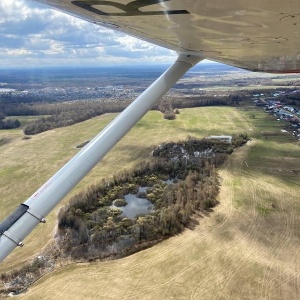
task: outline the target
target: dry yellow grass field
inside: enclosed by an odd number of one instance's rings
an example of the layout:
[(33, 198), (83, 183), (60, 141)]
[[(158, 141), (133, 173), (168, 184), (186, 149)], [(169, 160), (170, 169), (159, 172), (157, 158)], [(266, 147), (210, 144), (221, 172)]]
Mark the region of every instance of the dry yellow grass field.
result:
[[(28, 292), (16, 298), (21, 299), (279, 299), (300, 299), (300, 293), (300, 150), (299, 143), (289, 140), (284, 135), (265, 138), (261, 132), (266, 131), (279, 125), (265, 116), (261, 111), (255, 110), (256, 119), (250, 119), (248, 114), (254, 111), (224, 107), (187, 109), (183, 110), (175, 121), (167, 122), (156, 112), (150, 112), (87, 177), (74, 192), (122, 168), (131, 166), (137, 161), (150, 155), (151, 146), (166, 140), (179, 140), (191, 135), (200, 137), (212, 134), (228, 134), (236, 132), (247, 132), (252, 138), (251, 142), (234, 152), (220, 171), (221, 181), (220, 203), (209, 216), (198, 216), (199, 223), (193, 230), (189, 229), (153, 247), (125, 258), (113, 261), (71, 264), (43, 277), (30, 288)], [(13, 206), (34, 191), (33, 187), (37, 186), (67, 160), (69, 156), (77, 151), (73, 147), (94, 135), (96, 128), (103, 126), (112, 116), (106, 115), (83, 123), (42, 134), (25, 141), (16, 135), (11, 142), (0, 147), (1, 170), (13, 170), (14, 174), (4, 185), (1, 181), (0, 192), (5, 195), (1, 203), (1, 217)], [(38, 253), (46, 243), (52, 239), (57, 210), (49, 215), (47, 226), (41, 225), (28, 239), (24, 248), (16, 251), (1, 265), (0, 271), (8, 270), (20, 265)], [(27, 172), (28, 184), (24, 180), (24, 172)], [(47, 143), (46, 150), (38, 149)], [(23, 178), (21, 183), (13, 178)]]

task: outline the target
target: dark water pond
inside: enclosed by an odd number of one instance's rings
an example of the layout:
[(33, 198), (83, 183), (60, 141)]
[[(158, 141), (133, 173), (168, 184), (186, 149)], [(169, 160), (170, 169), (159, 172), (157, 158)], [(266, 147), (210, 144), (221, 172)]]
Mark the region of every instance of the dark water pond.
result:
[(149, 201), (146, 199), (142, 198), (138, 198), (136, 195), (132, 194), (126, 194), (124, 198), (128, 203), (127, 205), (123, 207), (118, 207), (123, 211), (123, 215), (131, 219), (135, 218), (137, 215), (141, 214), (145, 214), (149, 213), (153, 211), (153, 204)]
[[(152, 212), (153, 212), (154, 205), (148, 200), (144, 198), (140, 198), (136, 196), (138, 195), (132, 194), (128, 194), (124, 196), (124, 197), (128, 204), (127, 205), (122, 207), (117, 208), (123, 211), (122, 216), (132, 219), (136, 217), (137, 215), (142, 214), (148, 214)], [(149, 187), (139, 187), (139, 193), (143, 193), (146, 192)], [(164, 182), (169, 185), (173, 183), (175, 179), (169, 179), (165, 181)]]

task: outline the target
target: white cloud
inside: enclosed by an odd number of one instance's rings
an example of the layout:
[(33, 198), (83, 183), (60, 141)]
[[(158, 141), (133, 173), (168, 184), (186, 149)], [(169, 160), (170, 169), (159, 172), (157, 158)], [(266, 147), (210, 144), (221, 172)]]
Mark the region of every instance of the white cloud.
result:
[(155, 62), (167, 62), (175, 60), (175, 54), (170, 51), (112, 30), (95, 25), (51, 9), (38, 3), (22, 0), (1, 0), (0, 5), (0, 67), (5, 67), (39, 65), (93, 65), (97, 64), (102, 65), (117, 63), (125, 64)]

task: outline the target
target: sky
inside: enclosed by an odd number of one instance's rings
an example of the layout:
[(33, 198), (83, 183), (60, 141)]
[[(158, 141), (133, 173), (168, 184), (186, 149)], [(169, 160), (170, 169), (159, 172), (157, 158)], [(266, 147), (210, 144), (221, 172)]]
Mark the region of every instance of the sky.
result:
[(176, 58), (176, 54), (172, 51), (148, 43), (112, 30), (101, 27), (51, 9), (44, 5), (28, 0), (0, 0), (0, 68), (21, 67), (66, 66), (98, 66), (143, 64), (148, 63), (164, 63), (164, 64), (173, 62)]

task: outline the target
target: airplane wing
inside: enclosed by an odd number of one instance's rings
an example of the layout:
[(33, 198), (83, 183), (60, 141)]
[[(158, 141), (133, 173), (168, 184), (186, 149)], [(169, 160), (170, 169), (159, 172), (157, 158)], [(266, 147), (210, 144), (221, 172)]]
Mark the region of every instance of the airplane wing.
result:
[(300, 72), (300, 5), (298, 0), (283, 1), (279, 0), (177, 0), (115, 0), (111, 1), (93, 0), (36, 0), (83, 19), (103, 26), (118, 30), (136, 37), (181, 53), (187, 53), (254, 71), (273, 72)]

